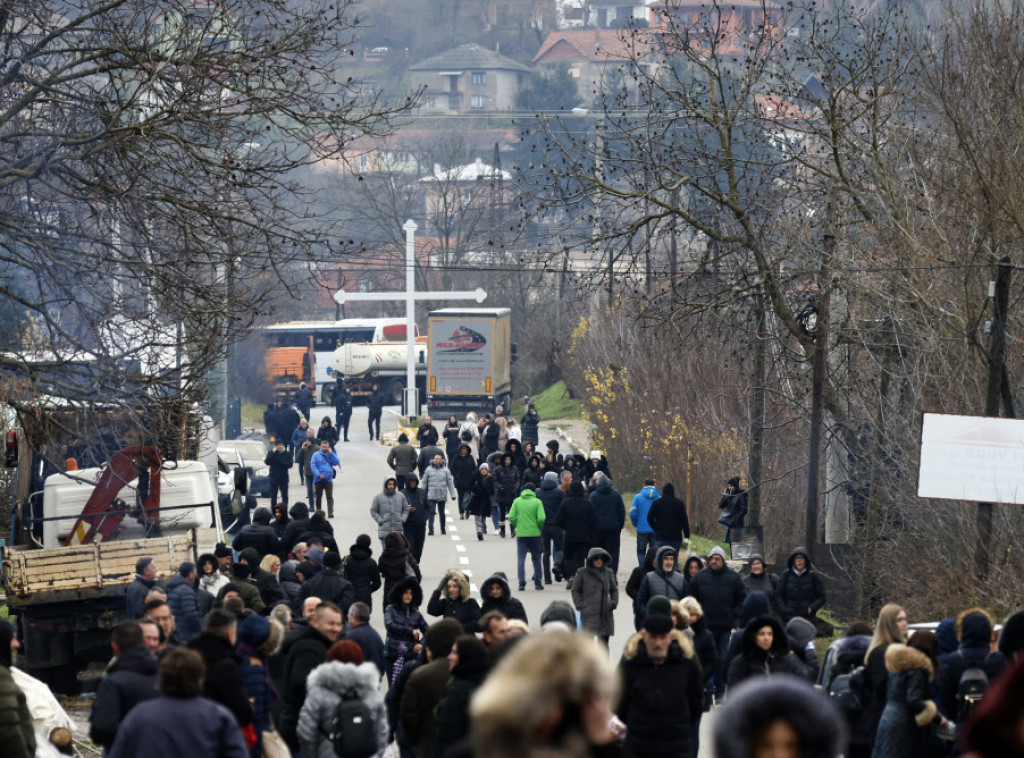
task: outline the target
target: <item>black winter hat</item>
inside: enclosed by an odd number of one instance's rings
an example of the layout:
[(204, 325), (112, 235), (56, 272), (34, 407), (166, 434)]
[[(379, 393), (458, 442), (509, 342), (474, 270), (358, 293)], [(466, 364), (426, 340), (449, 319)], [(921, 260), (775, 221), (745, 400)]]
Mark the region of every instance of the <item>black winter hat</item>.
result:
[(340, 554), (335, 551), (329, 551), (324, 555), (323, 562), (323, 566), (325, 569), (330, 568), (337, 568), (341, 566), (342, 560)]
[(217, 543), (215, 549), (214, 554), (215, 558), (232, 557), (233, 553), (230, 547), (229, 547), (223, 543)]
[(652, 634), (661, 635), (667, 634), (673, 630), (673, 622), (671, 616), (660, 614), (653, 614), (646, 617), (642, 625), (642, 629)]
[(372, 541), (370, 535), (362, 534), (357, 537), (355, 541), (355, 545), (361, 548), (366, 549), (370, 549), (372, 545)]

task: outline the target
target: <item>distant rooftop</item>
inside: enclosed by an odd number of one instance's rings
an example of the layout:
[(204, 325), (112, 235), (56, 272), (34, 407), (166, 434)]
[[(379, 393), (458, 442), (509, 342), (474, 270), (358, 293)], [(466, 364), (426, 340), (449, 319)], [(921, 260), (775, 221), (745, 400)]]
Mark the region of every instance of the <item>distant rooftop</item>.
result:
[(419, 71), (450, 70), (455, 71), (474, 69), (498, 69), (518, 71), (530, 73), (531, 68), (512, 59), (474, 43), (467, 43), (410, 66), (408, 70)]

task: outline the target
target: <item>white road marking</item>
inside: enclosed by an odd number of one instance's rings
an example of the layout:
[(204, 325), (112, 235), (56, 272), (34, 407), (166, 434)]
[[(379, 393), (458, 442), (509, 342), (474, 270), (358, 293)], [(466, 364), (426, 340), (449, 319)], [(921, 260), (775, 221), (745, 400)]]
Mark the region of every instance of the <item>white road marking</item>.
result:
[(455, 547), (458, 552), (465, 552), (466, 548), (465, 546), (460, 544), (456, 544)]
[(465, 556), (459, 556), (459, 560), (461, 565), (469, 565), (469, 558)]

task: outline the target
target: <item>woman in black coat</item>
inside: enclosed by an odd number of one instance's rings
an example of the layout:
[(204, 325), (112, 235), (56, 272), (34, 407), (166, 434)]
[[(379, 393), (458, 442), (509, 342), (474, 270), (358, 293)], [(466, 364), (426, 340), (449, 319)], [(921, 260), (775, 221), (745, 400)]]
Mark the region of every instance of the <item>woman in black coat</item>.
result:
[(332, 425), (329, 417), (325, 416), (317, 432), (317, 440), (320, 442), (327, 440), (333, 450), (337, 445), (339, 437), (337, 429)]
[(455, 455), (449, 459), (448, 467), (451, 473), (458, 497), (458, 503), (460, 518), (469, 518), (469, 499), (471, 495), (473, 484), (478, 468), (469, 444), (460, 441)]
[(559, 508), (556, 521), (563, 530), (563, 575), (570, 578), (570, 584), (577, 570), (584, 565), (589, 548), (593, 546), (595, 511), (593, 504), (586, 496), (583, 484), (578, 481), (573, 481), (569, 489), (569, 496), (564, 500)]
[(456, 457), (461, 440), (460, 441), (461, 426), (458, 421), (454, 414), (449, 417), (448, 422), (440, 435), (444, 439), (446, 452), (446, 460), (450, 462)]
[(933, 724), (938, 725), (946, 720), (939, 714), (935, 702), (930, 699), (930, 683), (935, 679), (938, 668), (938, 639), (934, 633), (920, 630), (913, 635), (907, 645), (896, 643), (889, 645), (885, 654), (885, 665), (889, 674), (886, 703), (877, 730), (871, 758), (907, 758), (911, 756), (926, 758), (930, 755), (930, 729)]
[(739, 655), (735, 657), (729, 667), (726, 686), (731, 689), (743, 681), (756, 676), (769, 676), (777, 674), (788, 674), (810, 679), (805, 665), (790, 652), (785, 630), (779, 621), (770, 616), (762, 616), (750, 622), (744, 632)]
[(456, 640), (448, 657), (451, 675), (436, 711), (436, 732), (435, 755), (440, 758), (451, 755), (466, 754), (459, 750), (470, 735), (469, 705), (473, 695), (482, 683), (488, 671), (487, 652), (482, 643), (475, 635), (467, 633)]
[(453, 618), (461, 623), (466, 634), (473, 634), (478, 631), (478, 622), (481, 615), (480, 605), (470, 594), (470, 585), (468, 577), (461, 570), (451, 569), (444, 573), (439, 584), (430, 596), (427, 606), (427, 614), (443, 618)]
[[(481, 463), (473, 481), (469, 509), (469, 514), (475, 518), (476, 533), (478, 540), (483, 540), (483, 536), (487, 530), (487, 517), (492, 515), (494, 508), (494, 500), (495, 486), (493, 478), (490, 472), (490, 465), (486, 463)], [(497, 516), (494, 515), (495, 528), (497, 528)]]

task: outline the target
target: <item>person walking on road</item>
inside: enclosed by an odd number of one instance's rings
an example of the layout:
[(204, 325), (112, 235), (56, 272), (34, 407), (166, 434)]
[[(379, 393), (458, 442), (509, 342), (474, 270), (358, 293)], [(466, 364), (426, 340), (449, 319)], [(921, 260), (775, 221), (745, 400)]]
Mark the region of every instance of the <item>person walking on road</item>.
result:
[(779, 578), (774, 595), (774, 603), (785, 624), (794, 618), (814, 619), (818, 610), (826, 604), (826, 594), (824, 584), (820, 576), (814, 571), (805, 548), (797, 547), (792, 552), (788, 560), (788, 568)]
[(398, 444), (392, 447), (387, 457), (387, 464), (394, 471), (398, 489), (403, 489), (408, 476), (416, 471), (418, 454), (415, 448), (410, 444), (408, 436), (403, 431), (398, 438)]
[(378, 525), (378, 534), (383, 546), (386, 536), (392, 532), (402, 532), (405, 523), (409, 516), (409, 503), (405, 496), (397, 491), (396, 477), (389, 477), (384, 480), (383, 490), (375, 496), (371, 504), (370, 515)]
[(495, 492), (495, 487), (489, 464), (485, 462), (480, 464), (477, 474), (473, 481), (468, 512), (475, 520), (477, 539), (482, 541), (487, 529), (487, 516), (493, 513)]
[(541, 559), (542, 543), (541, 536), (546, 517), (542, 502), (536, 496), (531, 485), (527, 484), (518, 498), (514, 500), (507, 518), (515, 531), (517, 542), (519, 590), (524, 590), (526, 585), (525, 572), (525, 560), (528, 552), (533, 565), (533, 578), (535, 589), (544, 590)]
[(590, 494), (590, 499), (594, 506), (595, 515), (594, 532), (594, 543), (607, 551), (611, 557), (611, 570), (617, 573), (620, 548), (621, 533), (625, 522), (625, 506), (620, 493), (612, 487), (609, 478), (603, 473), (599, 472), (595, 477), (597, 482), (595, 490)]
[(725, 694), (727, 672), (724, 667), (732, 630), (736, 627), (747, 592), (738, 573), (726, 566), (724, 549), (716, 545), (709, 553), (708, 567), (698, 572), (690, 581), (689, 594), (696, 598), (704, 610), (707, 627), (714, 637), (719, 656), (720, 666), (713, 679), (713, 695), (720, 700)]
[(565, 496), (559, 485), (559, 477), (556, 472), (548, 471), (544, 475), (536, 494), (543, 504), (545, 515), (545, 520), (542, 530), (542, 554), (545, 584), (552, 584), (552, 572), (556, 582), (562, 582), (562, 572), (564, 537), (563, 529), (558, 522), (558, 513)]
[(319, 445), (316, 439), (314, 430), (307, 427), (306, 432), (306, 438), (301, 444), (296, 453), (296, 461), (298, 468), (302, 471), (307, 495), (308, 510), (312, 511), (314, 507), (314, 478), (311, 466), (311, 458), (319, 449)]
[(285, 442), (279, 439), (274, 442), (273, 450), (267, 454), (264, 462), (269, 468), (269, 476), (271, 508), (277, 505), (279, 494), (281, 503), (286, 507), (288, 506), (288, 498), (289, 470), (293, 464), (293, 458), (285, 449)]
[(380, 428), (383, 408), (386, 402), (386, 397), (377, 384), (372, 385), (372, 392), (367, 401), (368, 411), (368, 428), (371, 441), (375, 439), (379, 441), (380, 437)]
[(616, 578), (610, 567), (611, 556), (602, 547), (595, 547), (589, 551), (585, 566), (579, 569), (574, 577), (571, 592), (574, 605), (580, 613), (582, 629), (584, 633), (595, 636), (608, 648), (610, 638), (614, 633), (614, 611), (618, 604), (619, 593)]
[(311, 410), (315, 403), (312, 390), (307, 386), (305, 382), (301, 382), (298, 390), (296, 390), (293, 400), (295, 405), (306, 420), (309, 422)]
[(648, 520), (648, 516), (652, 503), (661, 497), (653, 479), (647, 478), (644, 483), (642, 490), (634, 496), (629, 513), (630, 521), (636, 529), (636, 551), (639, 565), (643, 565), (648, 547), (654, 544), (654, 534)]
[(322, 498), (326, 495), (328, 510), (328, 518), (334, 518), (334, 505), (333, 486), (335, 475), (335, 467), (340, 467), (340, 462), (338, 457), (327, 440), (323, 440), (320, 444), (320, 449), (311, 456), (310, 465), (314, 481), (314, 488), (317, 510), (322, 510)]
[(539, 444), (539, 429), (540, 417), (536, 409), (535, 404), (529, 403), (526, 411), (520, 420), (521, 436), (522, 443), (531, 443), (535, 446)]
[(448, 422), (441, 434), (445, 444), (446, 458), (450, 465), (456, 456), (461, 442), (460, 438), (461, 428), (456, 416), (453, 413), (449, 418)]
[(453, 499), (457, 498), (457, 493), (451, 472), (444, 464), (444, 457), (439, 453), (434, 455), (432, 462), (423, 473), (422, 485), (426, 492), (428, 505), (429, 531), (430, 536), (434, 534), (434, 522), (435, 512), (438, 517), (440, 531), (442, 535), (446, 534), (445, 507), (446, 500), (449, 496)]
[(428, 510), (425, 490), (420, 485), (419, 478), (414, 474), (410, 474), (407, 478), (405, 488), (401, 491), (409, 505), (408, 516), (402, 530), (408, 541), (411, 553), (418, 563), (421, 559), (426, 535)]
[(334, 405), (336, 417), (336, 424), (337, 432), (347, 443), (349, 440), (349, 427), (351, 419), (353, 406), (353, 401), (352, 396), (343, 380), (339, 379), (337, 383), (334, 398)]
[(653, 533), (654, 543), (656, 547), (670, 546), (678, 552), (683, 546), (683, 538), (690, 539), (690, 530), (685, 501), (675, 496), (674, 485), (670, 482), (665, 484), (663, 494), (652, 503), (648, 515), (648, 521)]
[(458, 507), (461, 520), (469, 518), (469, 508), (474, 478), (477, 472), (477, 465), (468, 443), (460, 442), (455, 456), (449, 459), (449, 466), (458, 496)]
[(583, 483), (574, 480), (569, 488), (569, 494), (559, 507), (557, 521), (563, 532), (563, 574), (568, 580), (567, 589), (571, 589), (573, 578), (579, 568), (583, 566), (589, 549), (593, 544), (594, 505), (586, 495)]
[(439, 434), (437, 428), (433, 425), (431, 416), (424, 416), (423, 423), (418, 427), (416, 438), (419, 443), (421, 448), (438, 444), (439, 438)]

